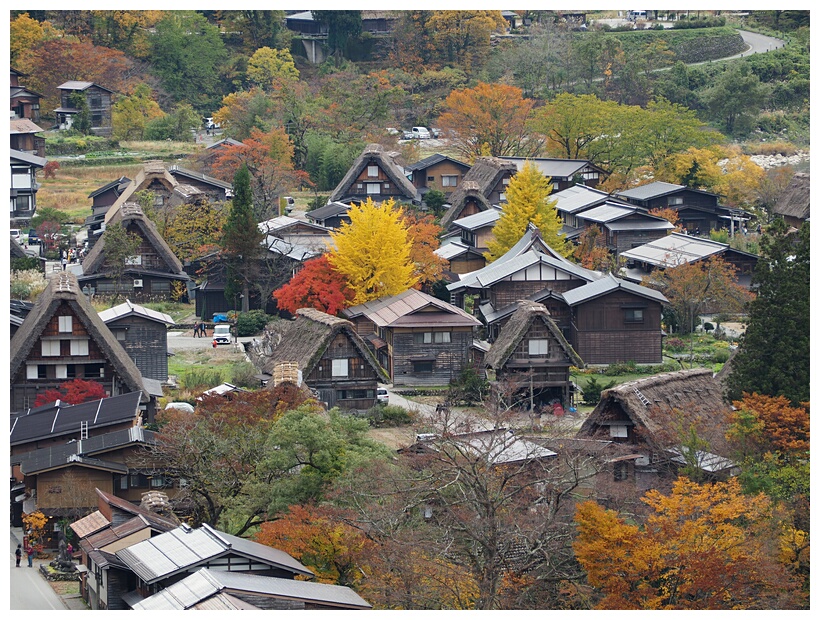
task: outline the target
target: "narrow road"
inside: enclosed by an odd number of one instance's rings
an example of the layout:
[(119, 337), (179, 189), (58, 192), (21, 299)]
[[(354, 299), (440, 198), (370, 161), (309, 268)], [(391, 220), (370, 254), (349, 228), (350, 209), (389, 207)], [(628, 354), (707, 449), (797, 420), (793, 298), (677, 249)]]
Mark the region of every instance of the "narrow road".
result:
[(34, 566), (29, 568), (24, 554), (20, 569), (16, 568), (14, 553), (19, 540), (12, 533), (10, 547), (9, 610), (56, 610), (65, 611), (66, 607), (63, 602), (39, 572), (37, 560), (34, 560)]

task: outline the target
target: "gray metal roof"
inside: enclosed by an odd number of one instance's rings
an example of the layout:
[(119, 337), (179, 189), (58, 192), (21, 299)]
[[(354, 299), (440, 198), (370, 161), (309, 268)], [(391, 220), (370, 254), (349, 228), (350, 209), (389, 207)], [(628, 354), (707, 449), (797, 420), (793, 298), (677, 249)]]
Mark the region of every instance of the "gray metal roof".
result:
[(621, 255), (627, 258), (661, 267), (673, 267), (678, 265), (703, 259), (709, 256), (721, 253), (728, 249), (729, 245), (709, 240), (678, 233), (672, 233), (662, 238), (624, 252)]
[(603, 223), (622, 218), (637, 211), (637, 207), (629, 207), (611, 204), (603, 204), (578, 214), (578, 217), (588, 221)]
[(661, 196), (687, 188), (686, 186), (657, 181), (618, 193), (618, 196), (641, 200), (645, 200)]
[(633, 230), (673, 230), (675, 226), (668, 221), (661, 218), (654, 219), (637, 220), (630, 220), (622, 222), (618, 221), (607, 222), (606, 226), (610, 231)]
[[(65, 466), (73, 462), (82, 462), (78, 459), (86, 459), (133, 444), (149, 444), (155, 442), (155, 432), (134, 426), (126, 429), (91, 437), (87, 439), (49, 446), (30, 452), (11, 456), (10, 460), (12, 464), (19, 463), (21, 471), (26, 474), (40, 472)], [(97, 459), (96, 465), (110, 470), (110, 466)], [(122, 463), (116, 464), (121, 467)], [(83, 463), (89, 464), (87, 460)]]
[(232, 572), (216, 571), (203, 568), (197, 572), (149, 597), (133, 605), (134, 610), (178, 610), (189, 609), (204, 600), (226, 590), (234, 594), (239, 592), (256, 595), (315, 603), (341, 608), (368, 609), (373, 607), (351, 589), (343, 586)]
[[(458, 290), (462, 288), (484, 288), (526, 270), (527, 274), (521, 278), (530, 280), (539, 275), (546, 269), (561, 272), (567, 275), (567, 279), (574, 277), (588, 281), (600, 278), (600, 274), (564, 260), (560, 260), (533, 249), (521, 255), (513, 257), (503, 261), (499, 259), (479, 270), (464, 275), (461, 280), (448, 286), (448, 290)], [(532, 268), (537, 268), (538, 274), (533, 272)]]
[(22, 151), (14, 149), (10, 149), (10, 157), (11, 159), (20, 161), (27, 164), (41, 168), (45, 166), (47, 162), (46, 158), (41, 157)]
[(311, 210), (305, 214), (305, 217), (310, 220), (322, 220), (347, 213), (352, 208), (350, 204), (334, 201), (316, 209)]
[(466, 245), (460, 241), (452, 241), (443, 245), (434, 251), (434, 254), (445, 260), (449, 260), (470, 252), (480, 255), (481, 253), (474, 247)]
[(135, 422), (139, 414), (140, 392), (132, 392), (115, 396), (74, 405), (55, 403), (35, 409), (12, 413), (10, 424), (10, 444), (15, 445), (27, 443), (36, 440), (74, 433), (79, 436), (81, 423), (87, 423), (89, 430), (111, 425), (126, 423), (130, 421)]
[(611, 274), (609, 274), (599, 280), (571, 290), (564, 292), (563, 297), (569, 306), (573, 306), (590, 300), (620, 289), (647, 298), (663, 303), (668, 303), (667, 298), (661, 293), (653, 289), (617, 278)]
[(144, 318), (172, 325), (176, 324), (172, 317), (167, 314), (147, 308), (143, 306), (135, 304), (126, 299), (125, 303), (99, 312), (100, 318), (106, 323), (127, 316), (133, 315), (140, 316)]
[(492, 225), (501, 217), (501, 210), (497, 208), (492, 208), (453, 221), (452, 225), (468, 230), (473, 230)]
[(556, 200), (556, 209), (560, 211), (572, 214), (584, 209), (592, 207), (611, 199), (607, 193), (599, 190), (581, 185), (576, 185), (564, 190), (551, 194), (550, 199)]
[(531, 163), (546, 177), (569, 178), (584, 168), (593, 164), (588, 160), (567, 159), (537, 158), (499, 157), (500, 160), (513, 162), (520, 171), (526, 163)]
[(117, 557), (127, 564), (138, 577), (147, 583), (153, 583), (180, 572), (185, 571), (214, 558), (231, 553), (254, 559), (260, 562), (306, 576), (313, 576), (312, 572), (286, 553), (268, 546), (220, 532), (204, 524), (200, 528), (192, 529), (187, 526), (182, 526), (171, 531), (117, 551)]

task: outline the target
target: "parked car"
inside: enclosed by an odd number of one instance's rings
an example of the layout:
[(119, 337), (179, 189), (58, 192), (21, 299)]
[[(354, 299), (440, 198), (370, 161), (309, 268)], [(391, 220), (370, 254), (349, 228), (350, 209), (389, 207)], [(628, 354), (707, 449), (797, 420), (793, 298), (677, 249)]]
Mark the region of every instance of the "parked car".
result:
[(28, 234), (28, 244), (39, 244), (40, 240), (39, 236), (34, 228), (30, 228)]
[(23, 242), (22, 241), (22, 234), (20, 230), (21, 229), (10, 229), (10, 237), (19, 243)]
[(389, 396), (387, 389), (383, 388), (377, 388), (376, 396), (378, 404), (386, 405), (388, 404)]
[(413, 139), (414, 137), (411, 131), (406, 130), (402, 130), (402, 139), (407, 140)]
[(213, 331), (213, 341), (217, 344), (231, 344), (231, 338), (230, 325), (226, 323), (215, 324)]
[(285, 206), (285, 210), (286, 214), (290, 214), (293, 210), (295, 206), (295, 199), (290, 196), (284, 196)]
[(388, 127), (387, 126), (386, 131), (389, 135), (397, 135), (400, 133), (398, 129), (392, 127)]
[(430, 128), (430, 132), (433, 138), (435, 139), (439, 138), (441, 134), (441, 130), (438, 128)]
[(430, 133), (428, 129), (424, 127), (414, 127), (411, 129), (412, 137), (415, 139), (430, 139), (431, 137)]

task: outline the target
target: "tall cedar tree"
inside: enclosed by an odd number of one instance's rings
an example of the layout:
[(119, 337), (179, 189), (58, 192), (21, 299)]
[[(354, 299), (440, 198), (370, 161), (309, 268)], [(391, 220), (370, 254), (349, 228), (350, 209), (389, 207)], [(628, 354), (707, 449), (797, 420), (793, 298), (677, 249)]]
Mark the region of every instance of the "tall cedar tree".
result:
[(810, 374), (810, 316), (809, 281), (810, 270), (809, 224), (804, 222), (798, 236), (788, 234), (788, 226), (778, 218), (766, 230), (760, 241), (761, 255), (752, 278), (757, 297), (749, 304), (749, 322), (737, 354), (732, 362), (732, 368), (728, 381), (728, 396), (737, 401), (743, 392), (786, 397), (795, 405), (810, 400), (809, 380)]
[(249, 296), (250, 286), (255, 277), (262, 248), (261, 243), (264, 235), (258, 228), (253, 212), (253, 204), (250, 175), (246, 166), (242, 165), (234, 176), (232, 204), (223, 231), (222, 247), (228, 270), (227, 284), (225, 294), (229, 300), (233, 300), (238, 291), (242, 294), (242, 312), (249, 311)]
[(511, 179), (506, 193), (507, 202), (493, 231), (494, 238), (488, 242), (488, 252), (484, 253), (488, 261), (496, 260), (509, 250), (524, 234), (529, 223), (536, 224), (544, 241), (553, 249), (565, 256), (572, 252), (572, 248), (561, 232), (562, 223), (555, 206), (557, 202), (548, 198), (552, 190), (552, 184), (532, 163), (527, 162), (521, 170)]
[(353, 304), (357, 305), (380, 297), (396, 295), (414, 286), (418, 279), (414, 274), (415, 267), (411, 257), (411, 240), (403, 220), (403, 209), (395, 207), (392, 199), (376, 205), (369, 197), (366, 202), (349, 210), (350, 223), (343, 223), (339, 231), (331, 234), (336, 246), (327, 256), (332, 267), (346, 278), (349, 286), (354, 292)]

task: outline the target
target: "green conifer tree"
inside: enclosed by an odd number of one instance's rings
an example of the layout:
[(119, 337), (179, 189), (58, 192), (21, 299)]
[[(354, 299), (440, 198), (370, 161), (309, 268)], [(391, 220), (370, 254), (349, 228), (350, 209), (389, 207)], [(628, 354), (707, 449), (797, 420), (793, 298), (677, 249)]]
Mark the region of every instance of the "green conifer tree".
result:
[(222, 253), (227, 269), (225, 296), (232, 303), (238, 293), (242, 294), (241, 310), (246, 313), (249, 309), (249, 297), (250, 287), (257, 275), (262, 248), (261, 243), (264, 235), (259, 229), (253, 214), (253, 204), (250, 173), (244, 163), (234, 176), (233, 189), (233, 198), (227, 220), (223, 228)]

